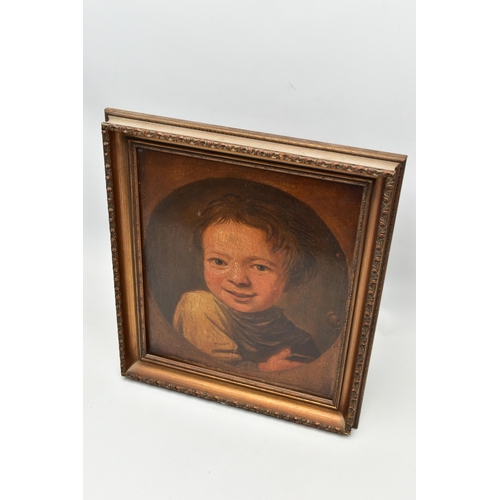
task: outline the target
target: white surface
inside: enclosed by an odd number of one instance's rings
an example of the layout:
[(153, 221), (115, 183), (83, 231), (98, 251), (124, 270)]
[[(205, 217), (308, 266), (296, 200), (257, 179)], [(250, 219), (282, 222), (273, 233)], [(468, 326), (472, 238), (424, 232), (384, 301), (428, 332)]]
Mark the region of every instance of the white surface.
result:
[[(407, 500), (415, 497), (415, 221), (414, 6), (412, 1), (366, 0), (352, 2), (322, 1), (174, 1), (85, 0), (84, 198), (85, 262), (84, 356), (85, 500), (180, 499), (315, 498)], [(409, 155), (359, 428), (346, 438), (126, 380), (120, 376), (100, 128), (105, 106), (334, 143)]]

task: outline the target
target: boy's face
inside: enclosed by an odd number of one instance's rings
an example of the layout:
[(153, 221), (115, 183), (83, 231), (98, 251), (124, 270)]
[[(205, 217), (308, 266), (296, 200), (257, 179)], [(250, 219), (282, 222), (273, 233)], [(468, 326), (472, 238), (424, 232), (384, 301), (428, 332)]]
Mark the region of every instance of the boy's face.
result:
[(232, 308), (241, 312), (256, 312), (268, 309), (277, 303), (284, 291), (286, 284), (286, 278), (284, 270), (285, 256), (282, 252), (274, 253), (263, 231), (241, 224), (233, 222), (213, 224), (207, 228), (203, 236), (204, 264), (204, 276), (208, 287), (212, 294)]

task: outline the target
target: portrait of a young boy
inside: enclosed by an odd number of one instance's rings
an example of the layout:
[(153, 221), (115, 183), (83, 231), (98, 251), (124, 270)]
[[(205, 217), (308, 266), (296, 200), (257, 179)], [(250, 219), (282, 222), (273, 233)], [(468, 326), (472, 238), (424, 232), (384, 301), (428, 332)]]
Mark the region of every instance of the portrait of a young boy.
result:
[(318, 394), (331, 394), (328, 382), (333, 359), (339, 356), (345, 323), (349, 281), (348, 264), (342, 247), (330, 228), (308, 204), (283, 190), (260, 182), (227, 176), (185, 183), (160, 200), (151, 211), (144, 237), (146, 285), (151, 294), (150, 307), (146, 310), (148, 353), (259, 380), (266, 380), (293, 388), (305, 386), (313, 393), (318, 386)]

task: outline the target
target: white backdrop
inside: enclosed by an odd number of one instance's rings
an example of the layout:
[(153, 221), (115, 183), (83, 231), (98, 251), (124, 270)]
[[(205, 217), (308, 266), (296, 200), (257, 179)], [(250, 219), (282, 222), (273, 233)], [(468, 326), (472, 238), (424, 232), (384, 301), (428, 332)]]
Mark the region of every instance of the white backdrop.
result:
[[(85, 500), (133, 499), (336, 498), (344, 500), (411, 499), (415, 496), (415, 203), (414, 2), (409, 0), (256, 0), (250, 1), (84, 0), (84, 203), (85, 264), (84, 354)], [(359, 427), (347, 438), (133, 382), (120, 377), (100, 125), (105, 107), (110, 107), (409, 155)]]

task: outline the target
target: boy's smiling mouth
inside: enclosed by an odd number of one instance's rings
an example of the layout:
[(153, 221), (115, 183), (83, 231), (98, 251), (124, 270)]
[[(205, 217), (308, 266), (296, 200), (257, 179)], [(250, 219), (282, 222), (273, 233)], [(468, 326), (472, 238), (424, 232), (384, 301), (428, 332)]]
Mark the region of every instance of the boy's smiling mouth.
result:
[(236, 292), (226, 289), (224, 289), (225, 292), (240, 300), (245, 300), (245, 299), (249, 300), (257, 295), (256, 293), (249, 294)]

